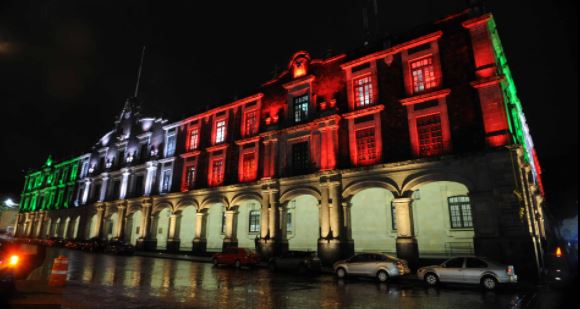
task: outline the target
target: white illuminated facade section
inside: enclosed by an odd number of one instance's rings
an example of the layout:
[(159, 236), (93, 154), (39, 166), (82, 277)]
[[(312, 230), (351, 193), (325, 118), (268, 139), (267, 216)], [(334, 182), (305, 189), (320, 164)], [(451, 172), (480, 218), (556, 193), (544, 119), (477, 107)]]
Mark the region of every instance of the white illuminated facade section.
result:
[(144, 196), (150, 196), (155, 178), (156, 170), (157, 172), (157, 167), (154, 165), (149, 165), (147, 168), (146, 182), (145, 185)]
[(127, 194), (128, 185), (130, 173), (128, 169), (124, 169), (122, 173), (122, 180), (120, 190), (120, 194), (119, 199), (125, 199), (125, 198)]

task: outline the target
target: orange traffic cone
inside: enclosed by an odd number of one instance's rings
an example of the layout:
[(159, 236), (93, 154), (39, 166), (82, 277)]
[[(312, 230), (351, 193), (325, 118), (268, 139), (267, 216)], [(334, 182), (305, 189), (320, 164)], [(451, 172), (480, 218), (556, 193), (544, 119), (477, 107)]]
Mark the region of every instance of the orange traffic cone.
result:
[(54, 259), (53, 265), (49, 279), (48, 285), (53, 287), (60, 286), (64, 286), (66, 282), (67, 273), (68, 269), (68, 259), (64, 256), (60, 256)]

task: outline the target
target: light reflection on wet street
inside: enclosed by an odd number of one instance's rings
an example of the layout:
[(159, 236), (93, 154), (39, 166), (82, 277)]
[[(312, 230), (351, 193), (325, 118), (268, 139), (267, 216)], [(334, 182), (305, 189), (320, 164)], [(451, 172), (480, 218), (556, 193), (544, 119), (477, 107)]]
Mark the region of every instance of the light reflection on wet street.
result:
[(214, 267), (210, 264), (186, 261), (134, 256), (129, 257), (87, 253), (63, 249), (49, 249), (44, 266), (32, 274), (29, 280), (47, 280), (54, 257), (62, 254), (69, 258), (69, 280), (62, 296), (64, 302), (80, 307), (121, 308), (283, 308), (467, 308), (511, 308), (521, 295), (510, 291), (489, 292), (485, 293), (476, 288), (452, 288), (428, 289), (419, 284), (402, 283), (378, 284), (371, 280), (358, 280), (338, 281), (332, 275), (300, 276), (287, 273), (272, 273), (266, 269), (236, 269), (228, 267)]

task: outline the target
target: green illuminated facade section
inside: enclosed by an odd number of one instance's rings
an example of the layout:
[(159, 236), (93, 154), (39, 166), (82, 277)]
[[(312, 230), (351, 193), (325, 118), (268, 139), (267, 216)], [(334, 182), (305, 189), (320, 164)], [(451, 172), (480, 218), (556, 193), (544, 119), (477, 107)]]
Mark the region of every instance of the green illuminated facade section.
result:
[(29, 212), (45, 210), (68, 208), (72, 206), (76, 181), (78, 174), (80, 158), (75, 158), (61, 162), (55, 162), (50, 155), (41, 169), (29, 171), (26, 175), (23, 191), (21, 195), (20, 212)]
[(488, 29), (491, 37), (499, 75), (505, 78), (501, 85), (503, 92), (505, 108), (508, 119), (509, 129), (514, 143), (523, 147), (524, 151), (525, 159), (532, 167), (535, 178), (539, 181), (539, 168), (535, 153), (534, 147), (520, 99), (518, 98), (516, 86), (510, 69), (507, 60), (497, 29), (494, 19), (492, 17), (488, 23)]

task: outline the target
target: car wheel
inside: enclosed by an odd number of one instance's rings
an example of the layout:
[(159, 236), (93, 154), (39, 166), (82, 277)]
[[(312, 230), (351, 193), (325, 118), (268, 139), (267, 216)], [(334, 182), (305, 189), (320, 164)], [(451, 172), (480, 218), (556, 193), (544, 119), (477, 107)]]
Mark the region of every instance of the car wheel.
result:
[(219, 262), (217, 258), (214, 258), (212, 261), (213, 264), (216, 268), (219, 264)]
[(347, 277), (347, 273), (345, 269), (341, 267), (336, 270), (336, 275), (339, 279), (343, 279)]
[(487, 277), (482, 278), (481, 283), (483, 288), (488, 291), (495, 290), (497, 286), (497, 280), (493, 277), (489, 276), (485, 276)]
[(240, 267), (241, 269), (241, 262), (238, 260), (236, 260), (234, 266), (235, 264), (235, 267), (239, 269)]
[(433, 273), (427, 273), (424, 278), (425, 283), (429, 286), (434, 286), (438, 285), (439, 281), (439, 279), (437, 275)]
[(377, 278), (379, 282), (384, 283), (388, 282), (389, 278), (389, 276), (387, 272), (383, 270), (380, 270), (377, 274)]

